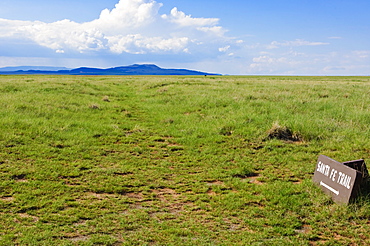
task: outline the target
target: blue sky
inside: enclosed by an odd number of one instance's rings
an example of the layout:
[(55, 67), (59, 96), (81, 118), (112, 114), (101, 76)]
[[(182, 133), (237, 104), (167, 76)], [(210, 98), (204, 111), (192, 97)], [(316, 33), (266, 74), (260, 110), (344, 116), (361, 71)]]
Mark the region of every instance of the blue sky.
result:
[(227, 74), (318, 75), (370, 75), (370, 0), (272, 0), (246, 1), (163, 0), (33, 0), (31, 5), (30, 0), (0, 0), (0, 67), (21, 65), (78, 67), (82, 66), (105, 67), (128, 65), (135, 63), (154, 63), (162, 67), (173, 68), (185, 68)]

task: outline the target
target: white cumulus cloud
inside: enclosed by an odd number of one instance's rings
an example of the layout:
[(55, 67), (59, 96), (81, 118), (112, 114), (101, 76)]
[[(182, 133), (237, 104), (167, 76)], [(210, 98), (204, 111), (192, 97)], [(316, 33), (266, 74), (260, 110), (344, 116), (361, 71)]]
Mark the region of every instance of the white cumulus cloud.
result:
[(105, 34), (109, 35), (113, 35), (118, 32), (122, 33), (126, 33), (131, 30), (139, 28), (150, 24), (154, 22), (158, 15), (158, 11), (162, 5), (161, 3), (158, 3), (152, 0), (120, 0), (115, 6), (115, 8), (111, 10), (105, 8), (101, 13), (99, 18), (93, 21), (82, 24), (85, 26), (93, 28), (98, 28), (105, 31)]
[(175, 51), (180, 52), (186, 46), (189, 41), (189, 39), (185, 37), (181, 38), (176, 38), (164, 39), (159, 37), (155, 37), (149, 38), (141, 35), (140, 33), (136, 35), (116, 36), (109, 37), (108, 41), (111, 51), (115, 53), (122, 53), (124, 52), (134, 54), (144, 54), (149, 52), (162, 51)]
[(69, 52), (77, 52), (81, 53), (105, 51), (118, 54), (125, 53), (137, 54), (158, 53), (191, 53), (193, 49), (198, 52), (206, 49), (211, 42), (212, 49), (217, 42), (224, 46), (227, 39), (224, 35), (226, 31), (220, 26), (218, 26), (218, 18), (195, 18), (175, 8), (171, 10), (170, 14), (160, 15), (158, 12), (163, 5), (153, 0), (120, 0), (112, 10), (104, 9), (98, 18), (89, 22), (79, 23), (67, 19), (51, 23), (47, 23), (39, 21), (23, 21), (0, 19), (0, 38), (10, 38), (24, 40), (28, 40), (42, 46), (53, 50), (57, 53), (61, 54)]
[(162, 15), (162, 19), (168, 20), (173, 23), (175, 23), (181, 26), (196, 26), (200, 27), (207, 26), (213, 26), (219, 23), (219, 19), (215, 18), (194, 18), (190, 16), (192, 15), (186, 15), (183, 11), (178, 11), (176, 7), (171, 10), (171, 14), (169, 15)]

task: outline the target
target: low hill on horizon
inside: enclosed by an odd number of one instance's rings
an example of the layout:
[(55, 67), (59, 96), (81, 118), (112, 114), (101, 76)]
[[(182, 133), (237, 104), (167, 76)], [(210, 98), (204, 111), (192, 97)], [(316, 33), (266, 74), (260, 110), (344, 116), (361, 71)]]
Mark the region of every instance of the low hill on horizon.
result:
[(14, 67), (0, 68), (0, 74), (7, 75), (30, 75), (34, 74), (63, 75), (222, 75), (220, 74), (212, 73), (208, 73), (199, 71), (183, 69), (167, 69), (161, 68), (156, 65), (152, 64), (134, 64), (134, 65), (114, 67), (105, 69), (99, 68), (82, 67), (74, 69), (61, 68), (45, 67), (31, 67), (33, 66)]

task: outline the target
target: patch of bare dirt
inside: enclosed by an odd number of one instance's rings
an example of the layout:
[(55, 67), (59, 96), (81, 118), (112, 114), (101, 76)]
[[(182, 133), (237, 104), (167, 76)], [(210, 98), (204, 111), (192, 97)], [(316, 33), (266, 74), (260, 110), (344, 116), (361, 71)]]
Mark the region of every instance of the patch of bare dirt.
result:
[(143, 194), (141, 193), (126, 193), (125, 195), (130, 198), (141, 200), (144, 198)]
[(258, 184), (256, 185), (261, 185), (264, 183), (262, 182), (258, 179), (262, 177), (260, 176), (262, 175), (258, 174), (257, 175), (246, 178), (247, 179), (249, 180), (249, 183)]
[[(165, 208), (165, 213), (172, 214), (177, 214), (185, 210), (186, 208), (190, 207), (194, 207), (194, 205), (192, 202), (186, 201), (184, 197), (179, 193), (178, 194), (175, 190), (168, 188), (162, 188), (164, 189), (152, 190), (152, 191), (163, 205), (163, 208)], [(164, 211), (162, 211), (158, 213), (162, 213)], [(159, 212), (155, 213), (156, 214)]]
[(255, 231), (254, 231), (249, 228), (241, 221), (234, 221), (229, 218), (224, 218), (223, 220), (229, 228), (227, 228), (231, 231), (247, 231), (251, 233), (255, 233)]
[(81, 220), (75, 223), (73, 223), (73, 226), (83, 226), (87, 224), (87, 220)]
[(300, 179), (295, 179), (291, 180), (294, 184), (301, 184), (303, 181)]
[(216, 196), (218, 194), (215, 192), (211, 189), (210, 188), (207, 192), (208, 195), (212, 196)]
[(6, 202), (10, 202), (15, 201), (15, 198), (13, 197), (1, 197), (0, 200)]
[(97, 198), (101, 200), (108, 198), (113, 198), (118, 196), (116, 194), (104, 193), (100, 193), (90, 192), (86, 194), (88, 195), (86, 196), (93, 197)]
[(84, 236), (80, 235), (82, 236), (73, 237), (69, 239), (70, 241), (75, 242), (87, 241), (89, 238), (89, 236)]
[(39, 219), (37, 216), (33, 216), (25, 213), (20, 213), (17, 215), (21, 218), (30, 218), (34, 221), (32, 222), (36, 222), (40, 220)]
[(307, 234), (311, 232), (312, 230), (311, 226), (309, 225), (303, 225), (301, 229), (294, 230), (298, 233)]
[(224, 183), (222, 181), (217, 180), (213, 181), (207, 182), (207, 185), (211, 186), (216, 185), (223, 185)]
[(164, 202), (168, 202), (170, 200), (174, 200), (180, 197), (180, 193), (179, 195), (175, 190), (168, 188), (164, 188), (160, 190), (152, 190), (152, 192), (156, 194), (156, 195), (160, 200), (160, 201)]
[(17, 182), (19, 182), (23, 183), (30, 182), (26, 179), (18, 179)]

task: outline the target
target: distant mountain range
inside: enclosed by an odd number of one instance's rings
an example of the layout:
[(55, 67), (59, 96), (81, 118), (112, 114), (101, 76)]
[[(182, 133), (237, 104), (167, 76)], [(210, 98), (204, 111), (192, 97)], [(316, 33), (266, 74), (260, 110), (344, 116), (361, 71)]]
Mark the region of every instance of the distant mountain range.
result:
[(198, 71), (183, 69), (167, 69), (161, 68), (156, 65), (152, 64), (133, 64), (135, 65), (115, 67), (104, 69), (96, 68), (82, 67), (74, 69), (70, 69), (61, 67), (46, 67), (34, 66), (10, 67), (0, 68), (0, 74), (7, 75), (30, 75), (34, 74), (57, 75), (219, 75), (221, 74), (207, 73)]
[(35, 70), (40, 71), (54, 71), (63, 70), (67, 70), (70, 68), (62, 67), (61, 67), (43, 66), (17, 66), (13, 67), (4, 67), (0, 68), (0, 72), (6, 72), (23, 71)]

